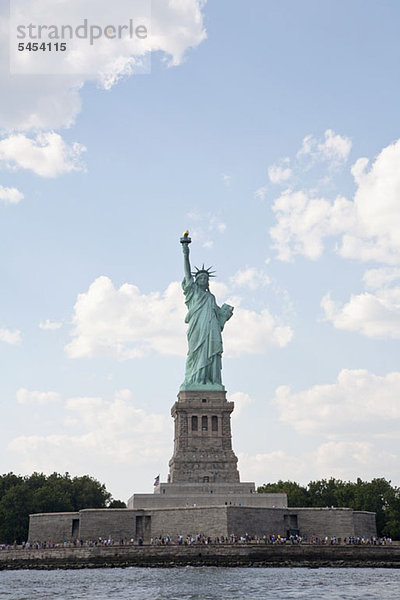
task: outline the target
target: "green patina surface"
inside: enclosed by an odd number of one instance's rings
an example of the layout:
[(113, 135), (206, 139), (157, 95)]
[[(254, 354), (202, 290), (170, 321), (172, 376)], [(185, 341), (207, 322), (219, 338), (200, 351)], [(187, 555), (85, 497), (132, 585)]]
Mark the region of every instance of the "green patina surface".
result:
[(185, 275), (182, 285), (188, 311), (185, 321), (188, 325), (187, 337), (188, 341), (188, 351), (186, 365), (185, 380), (180, 389), (185, 390), (224, 390), (221, 377), (222, 363), (221, 359), (223, 350), (222, 337), (221, 333), (227, 320), (232, 316), (233, 307), (226, 304), (219, 307), (214, 296), (209, 289), (209, 279), (211, 275), (210, 269), (201, 268), (192, 274), (189, 257), (189, 248), (190, 238), (186, 234), (181, 240), (184, 257), (184, 267)]

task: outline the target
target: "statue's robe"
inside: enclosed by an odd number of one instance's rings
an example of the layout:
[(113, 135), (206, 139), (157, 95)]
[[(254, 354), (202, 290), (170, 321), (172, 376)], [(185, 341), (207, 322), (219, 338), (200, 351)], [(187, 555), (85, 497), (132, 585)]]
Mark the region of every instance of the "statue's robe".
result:
[(187, 333), (188, 343), (188, 352), (186, 364), (185, 384), (221, 384), (221, 357), (223, 350), (221, 331), (227, 318), (218, 306), (213, 294), (198, 287), (194, 280), (188, 282), (184, 279), (182, 285), (185, 297), (185, 302), (188, 308), (188, 312), (185, 321), (189, 325)]

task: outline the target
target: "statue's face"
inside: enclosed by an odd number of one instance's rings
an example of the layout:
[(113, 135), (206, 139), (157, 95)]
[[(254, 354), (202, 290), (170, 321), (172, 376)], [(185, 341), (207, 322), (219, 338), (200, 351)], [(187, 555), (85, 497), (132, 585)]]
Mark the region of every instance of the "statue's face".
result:
[(207, 274), (205, 273), (200, 273), (196, 278), (196, 284), (203, 290), (207, 290), (209, 286), (209, 278)]

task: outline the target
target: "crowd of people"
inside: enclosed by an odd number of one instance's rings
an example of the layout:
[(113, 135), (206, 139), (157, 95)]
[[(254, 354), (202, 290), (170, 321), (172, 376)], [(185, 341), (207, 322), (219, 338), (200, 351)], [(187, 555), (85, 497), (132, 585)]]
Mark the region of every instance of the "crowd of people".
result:
[(383, 546), (392, 544), (392, 539), (388, 537), (370, 537), (350, 536), (346, 537), (328, 536), (323, 537), (303, 535), (295, 535), (283, 536), (279, 534), (267, 534), (261, 537), (248, 535), (238, 536), (232, 534), (228, 536), (209, 536), (200, 534), (172, 537), (168, 535), (151, 538), (149, 542), (140, 537), (122, 538), (115, 540), (110, 536), (106, 538), (99, 537), (95, 540), (81, 540), (65, 541), (61, 543), (56, 543), (52, 541), (23, 542), (20, 546), (16, 541), (12, 544), (0, 544), (0, 550), (23, 549), (21, 550), (40, 549), (94, 547), (127, 546), (141, 546), (146, 545), (159, 546), (178, 545), (182, 546), (203, 545), (219, 545), (256, 544), (279, 545), (297, 545), (301, 544), (322, 545), (364, 545)]
[(151, 545), (182, 545), (205, 544), (266, 544), (270, 545), (305, 544), (332, 545), (385, 545), (392, 544), (392, 539), (388, 537), (357, 537), (351, 536), (342, 538), (335, 536), (328, 536), (322, 537), (303, 535), (304, 536), (296, 535), (282, 536), (279, 534), (269, 534), (261, 537), (257, 536), (251, 536), (247, 534), (243, 536), (230, 535), (229, 537), (211, 537), (198, 534), (184, 537), (180, 535), (174, 540), (169, 536), (155, 538), (151, 538)]

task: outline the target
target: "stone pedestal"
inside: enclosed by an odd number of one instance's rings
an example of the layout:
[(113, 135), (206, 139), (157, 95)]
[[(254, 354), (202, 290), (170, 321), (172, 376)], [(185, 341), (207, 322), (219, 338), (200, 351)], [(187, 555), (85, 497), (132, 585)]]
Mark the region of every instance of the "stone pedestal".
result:
[(221, 390), (208, 391), (194, 390), (181, 390), (178, 395), (178, 401), (173, 405), (171, 413), (175, 423), (174, 446), (174, 454), (169, 463), (170, 473), (168, 479), (168, 483), (232, 483), (239, 482), (239, 473), (237, 467), (237, 458), (232, 449), (230, 416), (235, 404), (226, 400), (226, 392)]

